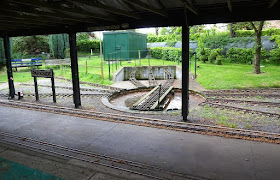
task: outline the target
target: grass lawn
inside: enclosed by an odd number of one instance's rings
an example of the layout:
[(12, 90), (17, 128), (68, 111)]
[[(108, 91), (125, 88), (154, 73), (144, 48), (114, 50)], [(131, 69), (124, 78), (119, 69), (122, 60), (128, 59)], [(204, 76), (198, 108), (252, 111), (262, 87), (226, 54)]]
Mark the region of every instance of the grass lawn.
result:
[[(200, 68), (197, 68), (197, 80), (201, 85), (207, 89), (231, 89), (238, 88), (236, 89), (252, 88), (280, 88), (280, 66), (272, 65), (265, 65), (265, 67), (261, 67), (261, 71), (262, 73), (258, 75), (253, 73), (253, 65), (240, 64), (224, 63), (222, 65), (218, 65), (206, 63), (199, 61), (198, 60), (197, 64)], [(191, 72), (194, 73), (194, 62), (192, 62)]]
[[(280, 87), (280, 66), (272, 65), (267, 65), (261, 68), (262, 74), (258, 75), (254, 74), (252, 65), (240, 64), (223, 63), (221, 66), (213, 64), (205, 63), (198, 61), (199, 68), (197, 68), (197, 80), (201, 85), (207, 89), (231, 89), (236, 88), (240, 89), (245, 88), (259, 88)], [(79, 65), (79, 73), (80, 81), (83, 81), (108, 85), (112, 84), (114, 82), (109, 80), (109, 65), (105, 62), (103, 63), (104, 73), (104, 81), (101, 77), (100, 60), (99, 56), (89, 56), (87, 57), (79, 57), (78, 63)], [(18, 72), (13, 73), (15, 82), (22, 82), (33, 81), (30, 72), (30, 68), (18, 68)], [(48, 69), (53, 68), (56, 76), (62, 76), (66, 78), (71, 79), (71, 70), (69, 66), (65, 66), (60, 69), (60, 66), (43, 66), (39, 69)], [(141, 65), (149, 65), (149, 60), (151, 65), (178, 65), (177, 62), (168, 61), (164, 61), (159, 59), (141, 59)], [(139, 66), (139, 60), (137, 59), (129, 62), (122, 62), (120, 67), (120, 63), (116, 64), (111, 64), (110, 68), (111, 70), (111, 79), (114, 73), (122, 66)], [(7, 82), (6, 70), (2, 70), (0, 73), (0, 82)], [(191, 63), (191, 72), (194, 73), (194, 60)], [(86, 72), (86, 61), (88, 66), (87, 73)], [(180, 62), (179, 66), (181, 66)]]
[[(101, 77), (100, 58), (97, 56), (88, 56), (84, 57), (78, 57), (79, 71), (79, 75), (80, 81), (84, 81), (89, 82), (102, 84), (109, 85), (114, 82), (109, 80), (109, 65), (107, 62), (103, 62), (104, 76), (104, 81)], [(33, 79), (30, 72), (31, 68), (18, 68), (18, 72), (13, 72), (14, 80), (16, 82), (22, 82), (33, 81)], [(44, 66), (44, 65), (38, 68), (41, 69), (54, 69), (55, 76), (62, 76), (66, 78), (71, 79), (72, 78), (71, 74), (71, 70), (69, 66), (63, 66), (60, 70), (60, 66)], [(124, 61), (120, 63), (119, 61), (116, 68), (116, 63), (110, 65), (111, 75), (111, 79), (113, 78), (113, 74), (122, 66), (139, 66), (139, 59), (129, 61)], [(158, 59), (141, 59), (141, 66), (148, 65), (150, 60), (150, 65), (176, 65), (179, 63), (170, 61), (165, 61)], [(0, 72), (0, 82), (7, 82), (7, 76), (5, 68)], [(86, 62), (88, 66), (86, 74), (86, 72)]]

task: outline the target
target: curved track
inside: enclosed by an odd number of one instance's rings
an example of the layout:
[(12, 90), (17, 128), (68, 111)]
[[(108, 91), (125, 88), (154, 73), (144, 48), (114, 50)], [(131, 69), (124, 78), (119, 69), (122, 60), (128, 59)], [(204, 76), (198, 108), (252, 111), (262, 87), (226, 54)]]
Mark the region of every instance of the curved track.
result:
[(71, 115), (80, 117), (89, 118), (108, 121), (119, 122), (138, 125), (142, 126), (146, 126), (174, 130), (195, 133), (211, 135), (227, 137), (257, 141), (275, 143), (280, 144), (280, 134), (257, 131), (229, 128), (224, 127), (207, 125), (182, 122), (178, 122), (166, 120), (146, 118), (142, 117), (122, 115), (118, 114), (107, 113), (77, 109), (56, 106), (46, 105), (40, 105), (33, 103), (22, 102), (16, 101), (0, 100), (0, 104), (2, 105), (19, 108), (37, 110), (54, 113)]

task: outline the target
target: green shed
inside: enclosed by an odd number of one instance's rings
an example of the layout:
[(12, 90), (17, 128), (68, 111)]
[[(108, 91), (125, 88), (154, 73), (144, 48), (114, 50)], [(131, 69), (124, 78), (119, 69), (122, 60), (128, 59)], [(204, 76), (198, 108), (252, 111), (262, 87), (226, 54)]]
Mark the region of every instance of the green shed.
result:
[(147, 36), (148, 35), (129, 31), (124, 31), (122, 32), (107, 32), (103, 33), (103, 46), (104, 60), (125, 60), (138, 59), (139, 57), (138, 51), (140, 50), (142, 58), (146, 56), (147, 46)]

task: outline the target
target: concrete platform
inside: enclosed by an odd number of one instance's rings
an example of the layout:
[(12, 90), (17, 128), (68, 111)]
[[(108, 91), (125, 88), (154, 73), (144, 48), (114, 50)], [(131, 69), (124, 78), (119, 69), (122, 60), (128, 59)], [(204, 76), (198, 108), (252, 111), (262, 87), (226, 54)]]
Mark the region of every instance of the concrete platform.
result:
[[(33, 111), (0, 106), (0, 132), (7, 132), (19, 135), (83, 150), (99, 153), (156, 166), (171, 171), (175, 171), (195, 176), (199, 176), (208, 179), (278, 179), (280, 176), (280, 145), (233, 139), (228, 139), (220, 137), (210, 136), (152, 128), (126, 124), (74, 117), (43, 112)], [(74, 161), (61, 162), (65, 170), (57, 172), (57, 169), (47, 172), (63, 178), (69, 178), (68, 170), (72, 172), (71, 179), (91, 179), (95, 174), (98, 178), (100, 174), (99, 170), (93, 170), (93, 172), (86, 171), (86, 175), (81, 178), (81, 174), (71, 169), (76, 167)], [(0, 152), (0, 157), (19, 163), (27, 163), (27, 167), (33, 165), (28, 163), (29, 159), (36, 158), (36, 155), (32, 156), (32, 153), (27, 156), (28, 152), (19, 152), (19, 149), (8, 150), (4, 148)], [(117, 175), (108, 171), (108, 177), (117, 176)], [(124, 174), (120, 178), (132, 179), (131, 177)], [(106, 173), (101, 172), (102, 177), (107, 177)], [(10, 154), (17, 154), (17, 158)]]

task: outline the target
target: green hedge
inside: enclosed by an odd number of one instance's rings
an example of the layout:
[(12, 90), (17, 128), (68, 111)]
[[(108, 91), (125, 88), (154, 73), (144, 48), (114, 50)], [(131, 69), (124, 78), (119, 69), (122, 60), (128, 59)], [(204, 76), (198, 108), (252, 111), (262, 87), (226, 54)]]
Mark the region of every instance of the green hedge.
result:
[(181, 61), (182, 57), (182, 52), (181, 48), (165, 47), (155, 47), (150, 49), (151, 57), (157, 59), (161, 59), (173, 61)]
[(77, 50), (81, 52), (88, 52), (89, 54), (91, 48), (92, 49), (93, 49), (94, 54), (95, 53), (99, 53), (100, 47), (100, 42), (98, 41), (86, 40), (82, 40), (84, 41), (78, 41), (77, 44)]
[(147, 41), (148, 43), (159, 42), (167, 42), (168, 40), (168, 36), (164, 35), (160, 35), (162, 36), (149, 36), (147, 37)]

